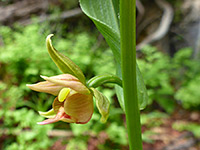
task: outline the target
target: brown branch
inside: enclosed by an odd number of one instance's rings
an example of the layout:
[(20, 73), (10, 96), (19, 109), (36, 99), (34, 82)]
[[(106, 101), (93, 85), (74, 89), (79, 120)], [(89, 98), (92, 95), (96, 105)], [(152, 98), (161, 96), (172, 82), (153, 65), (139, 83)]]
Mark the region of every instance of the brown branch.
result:
[(173, 9), (169, 3), (163, 0), (155, 0), (155, 1), (160, 8), (163, 9), (163, 15), (159, 26), (157, 30), (152, 34), (148, 36), (140, 43), (136, 46), (136, 50), (139, 50), (146, 45), (156, 41), (164, 37), (168, 31), (170, 27), (170, 25), (173, 19), (173, 15), (174, 15)]
[[(65, 11), (58, 16), (59, 15), (42, 15), (40, 16), (38, 22), (37, 20), (38, 24), (40, 21), (40, 23), (46, 21), (54, 21), (60, 19), (62, 20), (71, 18), (76, 17), (77, 17), (83, 14), (81, 9), (80, 8), (76, 8), (74, 9)], [(21, 21), (20, 24), (23, 25), (27, 25), (32, 23), (32, 20), (30, 19), (26, 19), (28, 20)]]
[(60, 130), (53, 129), (55, 130), (52, 130), (47, 133), (49, 135), (47, 136), (54, 137), (72, 137), (73, 135), (74, 134), (70, 131)]
[(9, 25), (12, 24), (17, 21), (19, 24), (23, 25), (27, 25), (32, 23), (31, 15), (35, 15), (39, 16), (38, 22), (43, 22), (47, 20), (49, 21), (53, 21), (59, 19), (63, 20), (64, 19), (68, 19), (74, 17), (76, 17), (82, 14), (83, 14), (80, 8), (77, 8), (70, 10), (65, 11), (59, 15), (56, 15), (52, 14), (48, 15), (46, 14), (48, 7), (48, 0), (42, 0), (44, 1), (38, 0), (25, 0), (6, 6), (7, 7), (0, 6), (0, 23), (5, 25)]
[[(59, 130), (54, 129), (54, 130), (49, 131), (47, 134), (48, 136), (55, 137), (72, 137), (73, 135), (73, 133), (71, 131)], [(21, 134), (23, 132), (30, 132), (30, 133), (34, 131), (30, 130), (28, 130), (16, 131), (10, 132), (10, 130), (6, 128), (4, 129), (0, 129), (0, 134), (3, 135), (12, 135), (17, 136)]]
[(3, 24), (10, 24), (17, 20), (19, 20), (21, 18), (25, 19), (29, 19), (30, 18), (32, 14), (38, 14), (47, 10), (48, 8), (48, 1), (46, 0), (40, 1), (42, 0), (25, 0), (6, 6), (7, 7), (0, 6), (0, 22)]
[[(51, 137), (73, 137), (74, 135), (72, 131), (53, 129), (55, 130), (51, 130), (47, 132), (47, 135)], [(21, 134), (23, 132), (31, 132), (29, 133), (33, 132), (33, 130), (29, 130), (31, 129), (17, 131), (13, 130), (11, 133), (10, 129), (6, 128), (4, 129), (0, 129), (0, 135), (12, 135), (17, 136)], [(95, 137), (95, 134), (94, 134), (90, 132), (86, 132), (85, 134), (84, 132), (84, 135), (88, 135), (94, 137)]]

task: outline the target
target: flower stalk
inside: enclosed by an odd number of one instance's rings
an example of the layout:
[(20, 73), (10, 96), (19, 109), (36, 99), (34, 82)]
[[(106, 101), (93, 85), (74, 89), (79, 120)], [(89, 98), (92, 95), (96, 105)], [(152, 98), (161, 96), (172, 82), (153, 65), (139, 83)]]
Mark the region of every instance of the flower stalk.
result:
[(138, 105), (137, 92), (136, 71), (136, 1), (134, 0), (120, 0), (120, 24), (121, 46), (121, 50), (122, 72), (122, 76), (123, 86), (125, 105), (125, 109), (127, 126), (130, 150), (142, 150), (141, 126), (140, 123), (140, 114)]

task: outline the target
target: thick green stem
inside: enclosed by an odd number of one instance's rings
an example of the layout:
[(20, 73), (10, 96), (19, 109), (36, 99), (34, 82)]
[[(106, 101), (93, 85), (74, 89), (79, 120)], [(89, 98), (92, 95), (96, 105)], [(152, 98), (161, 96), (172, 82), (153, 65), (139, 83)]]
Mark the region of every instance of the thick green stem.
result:
[(120, 0), (120, 24), (121, 44), (121, 48), (122, 72), (123, 86), (125, 105), (126, 119), (128, 132), (129, 144), (130, 150), (142, 150), (141, 126), (140, 121), (140, 114), (138, 105), (137, 94), (136, 73), (136, 19), (135, 21), (136, 15), (136, 1), (134, 0)]

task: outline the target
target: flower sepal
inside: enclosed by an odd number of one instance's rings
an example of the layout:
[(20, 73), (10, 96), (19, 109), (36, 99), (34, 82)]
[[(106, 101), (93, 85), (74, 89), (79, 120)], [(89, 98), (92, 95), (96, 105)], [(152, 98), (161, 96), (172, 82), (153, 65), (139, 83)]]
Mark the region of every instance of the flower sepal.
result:
[(93, 92), (93, 94), (96, 100), (96, 105), (101, 115), (101, 120), (99, 120), (103, 123), (105, 123), (107, 121), (109, 114), (110, 103), (106, 96), (105, 96), (100, 92), (94, 88), (90, 88)]
[(46, 45), (50, 56), (59, 69), (64, 73), (70, 74), (76, 77), (84, 84), (85, 84), (85, 77), (80, 68), (69, 58), (56, 50), (53, 46), (51, 40), (51, 36), (52, 38), (53, 34), (51, 34), (47, 36), (46, 41)]

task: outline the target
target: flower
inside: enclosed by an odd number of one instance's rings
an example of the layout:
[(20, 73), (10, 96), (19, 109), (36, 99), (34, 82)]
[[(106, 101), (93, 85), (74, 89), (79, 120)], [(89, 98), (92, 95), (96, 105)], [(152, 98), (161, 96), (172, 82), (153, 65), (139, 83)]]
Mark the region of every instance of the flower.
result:
[(45, 81), (34, 84), (26, 84), (31, 89), (39, 92), (43, 92), (51, 94), (57, 96), (53, 103), (53, 109), (46, 112), (39, 112), (40, 115), (45, 117), (49, 119), (37, 123), (41, 125), (48, 124), (60, 121), (71, 123), (85, 124), (91, 119), (93, 112), (93, 96), (95, 97), (97, 109), (98, 109), (101, 115), (101, 122), (106, 123), (109, 113), (110, 101), (100, 92), (94, 88), (95, 85), (99, 85), (99, 81), (104, 83), (108, 81), (107, 78), (103, 78), (107, 81), (103, 81), (102, 82), (102, 77), (95, 77), (89, 81), (93, 83), (88, 85), (87, 83), (88, 87), (86, 86), (85, 77), (83, 73), (79, 67), (70, 59), (57, 51), (53, 46), (51, 40), (53, 34), (49, 34), (46, 39), (46, 45), (51, 58), (57, 66), (64, 74), (59, 75), (50, 77), (41, 76)]
[(47, 112), (38, 112), (43, 116), (48, 118), (50, 118), (42, 122), (37, 123), (41, 125), (48, 124), (60, 121), (71, 123), (84, 124), (88, 122), (91, 118), (93, 113), (93, 95), (87, 87), (77, 78), (70, 74), (63, 74), (51, 77), (41, 76), (45, 81), (34, 84), (28, 84), (27, 86), (31, 89), (39, 92), (43, 92), (51, 94), (57, 96), (54, 101), (52, 105), (53, 109)]

